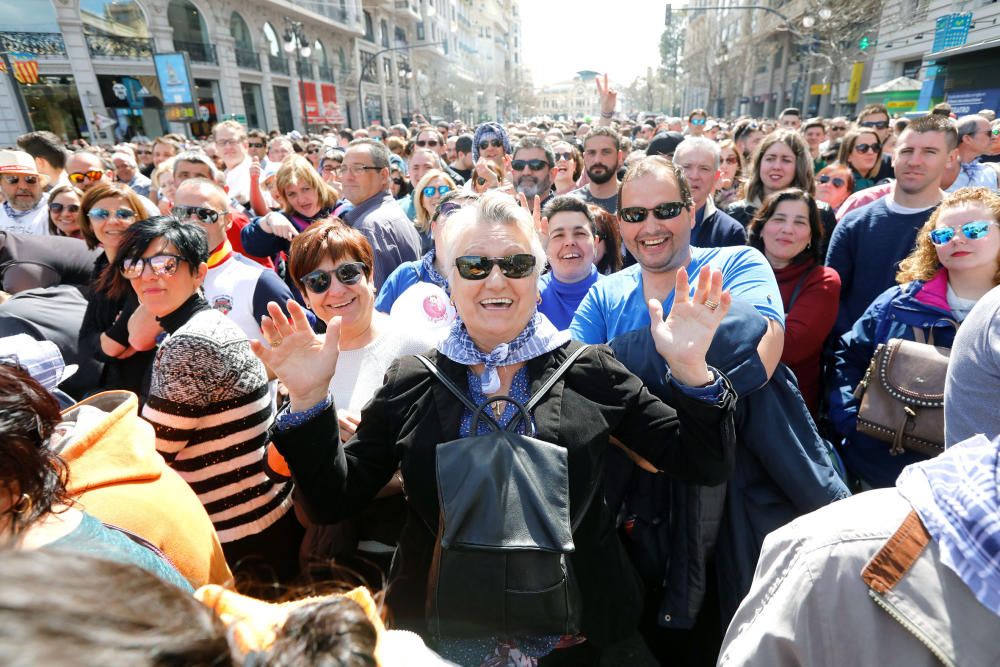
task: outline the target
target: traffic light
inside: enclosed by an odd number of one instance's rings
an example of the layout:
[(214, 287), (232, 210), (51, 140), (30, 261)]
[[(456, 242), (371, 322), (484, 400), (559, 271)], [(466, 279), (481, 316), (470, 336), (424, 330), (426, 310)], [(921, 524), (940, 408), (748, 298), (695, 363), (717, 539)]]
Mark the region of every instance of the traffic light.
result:
[(865, 51), (869, 48), (870, 44), (870, 40), (868, 36), (862, 36), (859, 40), (858, 46), (861, 51)]

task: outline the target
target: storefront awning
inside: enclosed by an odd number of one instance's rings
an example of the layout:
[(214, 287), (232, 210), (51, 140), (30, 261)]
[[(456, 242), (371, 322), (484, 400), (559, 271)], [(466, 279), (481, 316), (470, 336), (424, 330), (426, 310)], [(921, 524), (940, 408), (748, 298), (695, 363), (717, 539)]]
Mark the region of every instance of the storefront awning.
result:
[(924, 62), (933, 61), (939, 61), (962, 55), (996, 48), (1000, 48), (1000, 37), (995, 37), (982, 41), (944, 49), (940, 51), (928, 54), (924, 58)]

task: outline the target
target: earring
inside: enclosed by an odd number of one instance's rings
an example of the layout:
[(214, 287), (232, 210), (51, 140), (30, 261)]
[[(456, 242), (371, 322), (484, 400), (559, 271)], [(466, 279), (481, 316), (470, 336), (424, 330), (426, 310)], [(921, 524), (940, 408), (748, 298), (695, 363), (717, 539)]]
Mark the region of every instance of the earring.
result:
[(536, 302), (537, 300), (537, 305), (541, 305), (542, 302), (542, 298), (540, 294), (538, 294), (537, 297)]
[(811, 243), (812, 242), (808, 243), (805, 249), (808, 250), (812, 249), (811, 248)]
[(33, 508), (33, 501), (30, 495), (26, 493), (24, 493), (12, 508), (13, 513), (17, 515), (30, 515)]

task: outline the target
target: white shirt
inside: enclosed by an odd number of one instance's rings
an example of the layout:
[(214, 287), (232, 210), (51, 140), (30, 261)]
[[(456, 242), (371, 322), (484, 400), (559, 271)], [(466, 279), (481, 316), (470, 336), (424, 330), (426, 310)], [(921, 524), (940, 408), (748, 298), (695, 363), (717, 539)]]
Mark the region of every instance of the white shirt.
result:
[[(48, 212), (48, 194), (44, 192), (37, 205), (29, 211), (15, 217), (8, 216), (7, 206), (0, 204), (0, 231), (30, 235), (49, 235)], [(22, 213), (15, 210), (16, 215)]]
[(252, 164), (252, 159), (248, 154), (245, 159), (239, 164), (231, 169), (227, 169), (225, 173), (225, 178), (229, 196), (242, 204), (246, 204), (250, 199), (250, 168)]

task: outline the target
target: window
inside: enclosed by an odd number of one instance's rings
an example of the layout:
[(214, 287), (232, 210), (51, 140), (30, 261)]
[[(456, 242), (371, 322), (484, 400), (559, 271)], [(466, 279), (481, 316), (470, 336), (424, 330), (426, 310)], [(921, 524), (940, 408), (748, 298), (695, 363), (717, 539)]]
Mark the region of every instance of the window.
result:
[(922, 59), (917, 59), (902, 63), (902, 76), (915, 79), (918, 79), (922, 63)]
[(363, 11), (365, 31), (364, 39), (370, 42), (375, 42), (373, 22), (371, 14), (368, 10)]
[(389, 32), (387, 22), (384, 20), (380, 20), (380, 40), (383, 48), (389, 48)]
[(236, 48), (247, 50), (253, 50), (253, 45), (249, 29), (243, 18), (237, 12), (233, 12), (230, 21), (230, 33), (234, 40)]
[(281, 51), (279, 41), (276, 33), (273, 27), (270, 23), (265, 23), (263, 29), (264, 34), (268, 44), (268, 49), (271, 56), (277, 57), (281, 55)]

